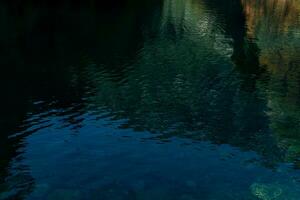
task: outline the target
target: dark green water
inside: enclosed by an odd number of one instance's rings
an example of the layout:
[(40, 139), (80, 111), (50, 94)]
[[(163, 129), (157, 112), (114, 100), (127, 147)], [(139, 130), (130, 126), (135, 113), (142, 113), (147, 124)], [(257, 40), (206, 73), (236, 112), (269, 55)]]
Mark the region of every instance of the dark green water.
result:
[(300, 200), (300, 0), (119, 0), (111, 3), (68, 1), (26, 0), (17, 2), (4, 1), (0, 2), (0, 87), (1, 91), (0, 108), (0, 199), (20, 199), (79, 200), (83, 199), (118, 200)]

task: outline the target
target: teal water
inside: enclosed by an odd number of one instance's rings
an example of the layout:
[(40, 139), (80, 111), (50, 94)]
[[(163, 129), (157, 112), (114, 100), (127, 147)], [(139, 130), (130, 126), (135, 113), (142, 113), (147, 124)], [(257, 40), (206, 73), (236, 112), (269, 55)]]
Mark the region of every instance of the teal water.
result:
[(107, 200), (300, 200), (300, 0), (181, 0), (119, 0), (111, 3), (68, 1), (27, 0), (14, 2), (4, 1), (0, 3), (0, 90), (0, 199), (67, 200), (96, 199)]

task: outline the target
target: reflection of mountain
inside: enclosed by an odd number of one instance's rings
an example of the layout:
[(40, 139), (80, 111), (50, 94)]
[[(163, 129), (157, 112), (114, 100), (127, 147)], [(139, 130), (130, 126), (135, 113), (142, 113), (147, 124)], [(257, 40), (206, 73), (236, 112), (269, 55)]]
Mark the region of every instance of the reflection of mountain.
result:
[(299, 87), (300, 73), (300, 59), (299, 55), (300, 49), (300, 0), (284, 1), (273, 0), (265, 1), (254, 1), (242, 0), (245, 10), (248, 29), (248, 37), (256, 38), (256, 42), (260, 50), (260, 55), (259, 60), (261, 65), (265, 66), (270, 75), (270, 80), (267, 85), (263, 84), (263, 89), (267, 91), (268, 101), (268, 105), (271, 110), (269, 114), (271, 122), (271, 127), (278, 138), (278, 142), (280, 147), (287, 150), (287, 159), (294, 160), (300, 157), (300, 139), (299, 135), (300, 127)]

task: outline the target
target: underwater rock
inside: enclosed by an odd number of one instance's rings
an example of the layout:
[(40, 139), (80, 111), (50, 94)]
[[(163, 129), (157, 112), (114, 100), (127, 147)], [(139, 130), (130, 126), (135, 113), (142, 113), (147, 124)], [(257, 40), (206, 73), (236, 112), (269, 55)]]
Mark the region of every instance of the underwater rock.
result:
[(264, 200), (276, 200), (280, 198), (282, 194), (282, 189), (279, 185), (275, 184), (269, 184), (255, 183), (251, 185), (250, 188), (252, 194), (259, 199)]

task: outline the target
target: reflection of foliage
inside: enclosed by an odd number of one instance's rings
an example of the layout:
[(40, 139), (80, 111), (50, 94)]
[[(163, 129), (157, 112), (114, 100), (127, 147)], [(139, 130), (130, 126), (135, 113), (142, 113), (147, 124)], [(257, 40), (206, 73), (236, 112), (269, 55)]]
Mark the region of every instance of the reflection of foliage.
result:
[[(286, 157), (287, 161), (292, 161), (297, 160), (300, 156), (300, 134), (299, 136), (300, 128), (300, 123), (299, 92), (298, 85), (296, 82), (296, 87), (292, 87), (293, 83), (297, 80), (299, 80), (299, 72), (292, 75), (292, 77), (284, 80), (281, 76), (277, 77), (274, 74), (271, 84), (274, 84), (271, 86), (272, 90), (268, 95), (270, 99), (268, 103), (270, 108), (271, 108), (271, 112), (269, 113), (271, 121), (271, 127), (276, 135), (279, 144), (282, 148), (287, 150), (287, 154)], [(278, 85), (279, 82), (282, 85)], [(296, 80), (293, 78), (295, 76)]]
[[(97, 101), (112, 104), (108, 107), (122, 110), (126, 110), (125, 114), (133, 114), (129, 118), (134, 120), (131, 122), (150, 130), (154, 127), (154, 130), (162, 128), (160, 131), (167, 129), (165, 122), (169, 125), (176, 122), (184, 122), (194, 124), (190, 120), (198, 115), (205, 119), (205, 113), (198, 112), (205, 107), (214, 109), (214, 102), (219, 94), (217, 93), (225, 93), (227, 90), (225, 85), (220, 85), (220, 83), (227, 75), (230, 80), (232, 78), (226, 74), (230, 73), (230, 69), (222, 72), (222, 68), (230, 68), (230, 65), (220, 57), (220, 62), (223, 66), (214, 65), (212, 60), (211, 62), (208, 55), (205, 59), (201, 56), (194, 55), (196, 50), (199, 54), (204, 53), (211, 54), (205, 48), (192, 43), (188, 50), (185, 45), (176, 44), (176, 46), (170, 41), (159, 40), (156, 44), (145, 44), (144, 50), (140, 58), (134, 65), (135, 70), (128, 75), (129, 76), (124, 84), (117, 87), (113, 87), (109, 85), (102, 89), (105, 84), (99, 85), (99, 94)], [(182, 43), (188, 44), (188, 40)], [(137, 120), (143, 120), (139, 124)], [(115, 90), (109, 91), (108, 88)]]
[[(172, 25), (177, 26), (192, 27), (194, 22), (202, 23), (194, 19), (186, 18), (183, 20), (176, 19), (176, 22), (186, 22), (187, 26), (180, 24), (171, 24), (162, 27), (168, 30), (161, 30), (161, 35), (145, 42), (142, 50), (131, 67), (132, 68), (123, 79), (121, 85), (114, 82), (102, 72), (98, 72), (99, 82), (95, 81), (97, 95), (90, 100), (99, 106), (109, 108), (115, 117), (119, 119), (128, 119), (122, 127), (130, 127), (139, 130), (146, 130), (159, 133), (158, 137), (163, 140), (174, 136), (187, 137), (197, 140), (209, 140), (215, 143), (225, 143), (249, 150), (254, 150), (263, 155), (267, 164), (272, 165), (281, 159), (281, 152), (277, 149), (276, 144), (268, 126), (268, 119), (264, 112), (266, 108), (266, 103), (261, 95), (256, 90), (256, 78), (248, 75), (256, 69), (246, 70), (240, 74), (234, 69), (228, 53), (221, 54), (222, 50), (215, 48), (215, 37), (218, 33), (211, 24), (207, 27), (205, 36), (195, 30), (188, 29), (181, 32), (168, 32)], [(256, 49), (252, 45), (248, 45), (249, 49), (245, 49), (246, 56), (257, 56)], [(198, 12), (199, 18), (203, 17), (206, 12)], [(187, 31), (195, 31), (195, 34), (191, 34)], [(163, 21), (164, 26), (170, 22)], [(177, 10), (172, 13), (183, 13)], [(205, 26), (198, 23), (199, 28)], [(168, 37), (173, 33), (175, 37)], [(164, 15), (164, 20), (169, 19)], [(248, 67), (256, 62), (251, 62)], [(176, 26), (174, 30), (180, 30)], [(226, 48), (226, 44), (221, 47)], [(224, 43), (229, 42), (225, 39)]]
[(282, 1), (271, 0), (267, 1), (254, 1), (242, 0), (243, 4), (245, 8), (245, 12), (247, 17), (248, 35), (257, 39), (257, 44), (261, 51), (259, 60), (269, 73), (269, 83), (261, 83), (261, 89), (265, 91), (268, 99), (268, 106), (270, 110), (269, 114), (270, 118), (270, 125), (277, 138), (280, 148), (285, 149), (287, 153), (286, 157), (287, 161), (296, 161), (300, 156), (300, 139), (299, 135), (300, 129), (299, 85), (300, 73), (299, 69), (300, 65), (300, 60), (299, 56), (300, 48), (300, 39), (299, 35), (300, 27), (300, 22), (298, 17), (300, 13), (300, 0)]
[[(164, 140), (174, 136), (191, 138), (195, 140), (209, 140), (214, 143), (229, 144), (248, 150), (254, 150), (264, 157), (266, 164), (272, 165), (281, 160), (282, 153), (279, 149), (275, 139), (279, 141), (279, 147), (289, 151), (288, 158), (293, 161), (299, 153), (299, 140), (297, 134), (299, 118), (297, 104), (298, 77), (294, 77), (292, 72), (284, 79), (290, 86), (280, 91), (277, 84), (284, 85), (278, 73), (270, 73), (270, 86), (266, 87), (264, 80), (256, 81), (263, 76), (259, 64), (271, 66), (271, 62), (275, 62), (275, 68), (279, 69), (278, 63), (288, 63), (283, 65), (292, 67), (293, 72), (297, 71), (294, 64), (289, 62), (297, 57), (297, 48), (292, 43), (300, 41), (286, 36), (289, 45), (285, 48), (294, 49), (291, 53), (283, 49), (279, 58), (277, 54), (271, 54), (273, 46), (277, 50), (285, 44), (273, 44), (264, 38), (270, 37), (265, 31), (267, 26), (261, 30), (257, 28), (259, 37), (264, 39), (251, 41), (245, 40), (245, 26), (240, 4), (214, 0), (200, 4), (196, 1), (166, 0), (162, 12), (162, 20), (160, 24), (160, 10), (153, 12), (157, 7), (152, 2), (143, 7), (129, 4), (122, 9), (117, 9), (113, 15), (100, 12), (96, 6), (63, 4), (59, 9), (45, 6), (36, 7), (32, 4), (24, 5), (23, 16), (13, 15), (4, 7), (1, 25), (7, 28), (2, 31), (0, 41), (8, 51), (2, 54), (1, 63), (13, 72), (1, 79), (13, 91), (20, 91), (18, 98), (10, 94), (16, 105), (24, 105), (22, 110), (13, 111), (21, 116), (12, 126), (16, 126), (24, 118), (30, 99), (49, 101), (55, 100), (55, 106), (62, 109), (78, 103), (81, 110), (104, 108), (116, 119), (127, 119), (122, 128), (126, 127), (160, 133), (159, 137)], [(227, 12), (220, 16), (205, 10), (206, 6), (217, 7), (216, 12)], [(271, 40), (284, 41), (273, 30)], [(268, 105), (271, 110), (268, 117), (265, 113)], [(268, 123), (271, 119), (271, 131)], [(276, 138), (272, 135), (272, 131), (276, 133)], [(233, 54), (233, 62), (229, 57)], [(217, 2), (223, 2), (221, 7)], [(261, 27), (258, 22), (255, 27)], [(282, 96), (286, 91), (288, 95)], [(13, 151), (9, 156), (14, 156)], [(224, 27), (219, 26), (224, 23)]]
[(262, 35), (267, 39), (270, 35), (275, 35), (280, 36), (284, 33), (289, 32), (294, 29), (298, 29), (300, 23), (298, 18), (300, 9), (300, 0), (269, 0), (265, 1), (257, 0), (251, 1), (253, 0), (241, 0), (243, 5), (247, 21), (246, 22), (248, 30), (248, 35), (251, 37), (256, 37), (261, 31)]

